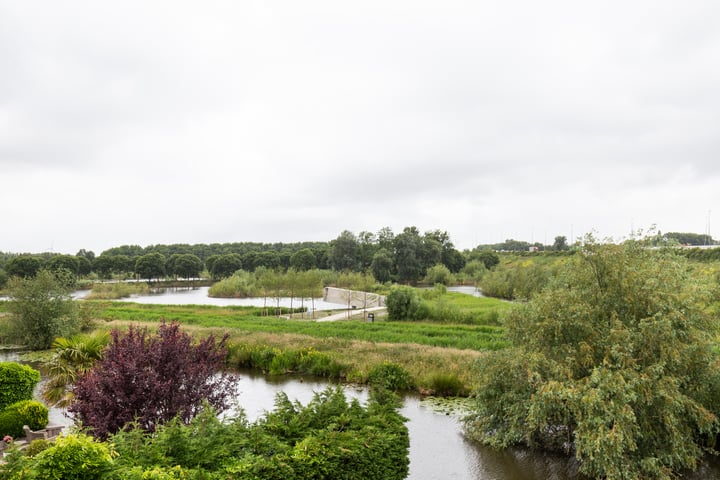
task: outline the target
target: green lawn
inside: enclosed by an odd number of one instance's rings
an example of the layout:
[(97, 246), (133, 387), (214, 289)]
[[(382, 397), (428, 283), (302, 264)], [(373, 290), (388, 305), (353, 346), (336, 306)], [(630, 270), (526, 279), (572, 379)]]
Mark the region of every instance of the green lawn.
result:
[(319, 338), (332, 338), (383, 343), (410, 343), (438, 347), (479, 350), (493, 350), (504, 348), (507, 344), (503, 337), (503, 328), (498, 326), (449, 324), (430, 322), (398, 322), (378, 321), (371, 323), (360, 321), (319, 322), (296, 320), (289, 320), (258, 316), (256, 307), (177, 306), (137, 304), (124, 302), (113, 302), (108, 304), (98, 312), (102, 319), (144, 322), (177, 321), (182, 324), (233, 329), (236, 332), (290, 333)]

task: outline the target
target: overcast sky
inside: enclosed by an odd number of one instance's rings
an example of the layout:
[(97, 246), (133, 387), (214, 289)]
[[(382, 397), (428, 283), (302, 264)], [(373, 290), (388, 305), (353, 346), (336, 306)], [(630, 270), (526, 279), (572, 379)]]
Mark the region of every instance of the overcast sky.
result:
[(514, 239), (551, 243), (556, 235), (577, 236), (593, 230), (601, 237), (621, 238), (655, 224), (661, 231), (720, 232), (720, 1), (621, 1), (535, 0), (495, 1), (423, 0), (147, 1), (0, 0), (0, 251), (75, 253), (82, 248), (97, 252), (124, 244), (328, 241), (345, 230), (375, 232), (388, 225), (398, 234), (406, 226), (447, 231), (459, 249)]

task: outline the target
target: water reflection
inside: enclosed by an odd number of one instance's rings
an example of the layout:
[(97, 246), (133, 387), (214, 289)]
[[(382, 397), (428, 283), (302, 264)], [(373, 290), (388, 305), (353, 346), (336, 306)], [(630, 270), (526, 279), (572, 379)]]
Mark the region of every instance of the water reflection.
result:
[[(237, 306), (252, 306), (272, 308), (278, 306), (277, 299), (273, 298), (254, 297), (248, 298), (216, 298), (208, 296), (209, 287), (183, 287), (181, 288), (166, 288), (160, 289), (156, 292), (142, 295), (135, 295), (118, 300), (122, 301), (146, 304), (185, 305)], [(345, 305), (325, 302), (320, 298), (315, 298), (314, 302), (306, 298), (303, 304), (299, 298), (283, 297), (279, 299), (279, 306), (296, 308), (304, 306), (310, 311), (314, 308), (316, 310), (331, 310), (347, 308)]]

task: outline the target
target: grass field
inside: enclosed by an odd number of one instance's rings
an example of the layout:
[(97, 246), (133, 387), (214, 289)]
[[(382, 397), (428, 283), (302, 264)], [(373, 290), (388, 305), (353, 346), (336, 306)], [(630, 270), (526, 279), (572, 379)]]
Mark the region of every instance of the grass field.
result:
[[(97, 302), (96, 314), (101, 320), (100, 329), (125, 328), (131, 324), (156, 325), (161, 321), (177, 321), (188, 331), (197, 336), (228, 334), (231, 347), (230, 363), (235, 366), (257, 368), (269, 373), (308, 373), (358, 383), (366, 383), (373, 369), (386, 363), (397, 364), (409, 372), (418, 392), (454, 394), (470, 392), (473, 387), (473, 364), (485, 352), (507, 347), (501, 326), (445, 323), (441, 322), (395, 322), (380, 320), (371, 323), (358, 320), (319, 322), (262, 316), (262, 309), (251, 307), (221, 307), (190, 305), (180, 306), (138, 304), (123, 302)], [(446, 299), (454, 308), (479, 312), (484, 316), (493, 311), (496, 318), (509, 304), (492, 299), (480, 299), (462, 294), (452, 294)]]
[(112, 302), (99, 309), (98, 313), (102, 319), (142, 322), (176, 321), (184, 325), (231, 329), (237, 333), (251, 333), (294, 334), (322, 339), (327, 338), (373, 342), (418, 344), (435, 347), (478, 350), (494, 350), (506, 347), (502, 327), (482, 325), (465, 325), (423, 322), (398, 322), (378, 321), (371, 323), (355, 320), (332, 322), (319, 322), (279, 319), (275, 317), (262, 317), (257, 315), (258, 308), (250, 307), (177, 306), (137, 304), (124, 302)]

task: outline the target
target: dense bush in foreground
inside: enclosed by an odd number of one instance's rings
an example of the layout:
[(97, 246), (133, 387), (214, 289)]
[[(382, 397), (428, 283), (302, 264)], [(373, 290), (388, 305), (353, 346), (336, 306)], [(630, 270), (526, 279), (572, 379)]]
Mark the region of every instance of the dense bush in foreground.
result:
[(395, 397), (387, 393), (373, 393), (365, 408), (355, 400), (348, 402), (341, 389), (328, 389), (318, 394), (305, 406), (291, 401), (283, 394), (278, 394), (275, 410), (253, 424), (248, 423), (243, 413), (220, 419), (210, 407), (187, 424), (178, 419), (159, 426), (154, 434), (148, 434), (137, 424), (112, 436), (105, 442), (98, 442), (83, 434), (70, 434), (31, 458), (14, 452), (7, 457), (8, 462), (0, 467), (0, 478), (83, 478), (123, 480), (138, 479), (198, 479), (283, 480), (328, 479), (362, 480), (369, 479), (400, 480), (408, 475), (409, 438), (403, 417), (398, 414)]
[(13, 404), (0, 411), (0, 435), (4, 436), (8, 435), (14, 438), (26, 436), (22, 426), (27, 425), (33, 430), (43, 429), (47, 426), (49, 411), (42, 403), (32, 400), (23, 400)]

